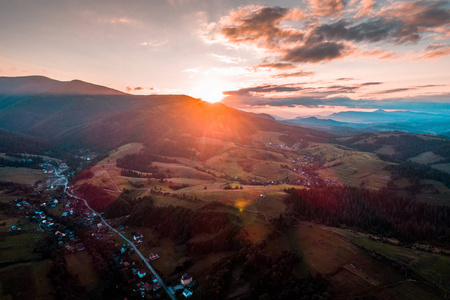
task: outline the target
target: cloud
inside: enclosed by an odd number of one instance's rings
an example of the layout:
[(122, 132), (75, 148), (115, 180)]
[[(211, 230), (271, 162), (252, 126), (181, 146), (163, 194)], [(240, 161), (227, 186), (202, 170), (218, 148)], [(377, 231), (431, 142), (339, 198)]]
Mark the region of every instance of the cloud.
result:
[(370, 94), (372, 94), (376, 95), (381, 94), (388, 94), (401, 92), (413, 90), (417, 89), (413, 87), (412, 87), (410, 88), (400, 88), (385, 90), (377, 91)]
[(158, 40), (153, 39), (155, 40), (150, 40), (142, 42), (138, 45), (140, 46), (148, 48), (152, 50), (158, 50), (166, 46), (169, 42), (170, 41), (168, 39)]
[(362, 83), (347, 85), (334, 84), (326, 86), (308, 86), (309, 83), (283, 84), (279, 85), (273, 84), (266, 84), (244, 88), (232, 91), (224, 91), (223, 94), (232, 98), (225, 98), (225, 104), (231, 100), (239, 102), (241, 97), (248, 100), (252, 97), (256, 97), (260, 99), (259, 102), (263, 98), (291, 99), (292, 97), (299, 98), (307, 98), (324, 99), (332, 96), (348, 94), (352, 94), (359, 90), (369, 86), (379, 85), (384, 84), (381, 82), (366, 82)]
[(316, 14), (320, 16), (328, 16), (337, 15), (341, 14), (344, 9), (346, 5), (346, 1), (344, 0), (309, 0), (311, 6)]
[(450, 14), (448, 8), (448, 1), (437, 1), (421, 0), (423, 1), (418, 1), (394, 2), (394, 4), (386, 9), (380, 14), (385, 18), (390, 18), (401, 19), (405, 25), (409, 26), (426, 27), (430, 28), (439, 26), (449, 24), (450, 20)]
[[(442, 38), (442, 34), (447, 34), (445, 28), (450, 22), (450, 14), (446, 1), (431, 1), (423, 0), (414, 2), (408, 1), (396, 2), (375, 12), (376, 2), (372, 0), (351, 1), (352, 6), (358, 3), (356, 16), (349, 18), (349, 14), (356, 9), (346, 9), (346, 2), (342, 0), (310, 0), (310, 6), (314, 10), (313, 14), (304, 14), (298, 9), (262, 6), (244, 6), (230, 11), (228, 15), (223, 16), (218, 23), (210, 24), (209, 29), (222, 36), (222, 42), (235, 46), (243, 45), (256, 47), (262, 49), (278, 63), (317, 63), (339, 59), (352, 55), (374, 56), (380, 59), (396, 59), (399, 55), (395, 52), (377, 48), (373, 50), (357, 51), (358, 48), (364, 48), (369, 44), (379, 44), (389, 43), (396, 46), (420, 42), (425, 36)], [(435, 54), (431, 53), (423, 57), (438, 57), (447, 53), (440, 48)]]
[(434, 60), (450, 55), (450, 45), (444, 44), (431, 44), (426, 48), (420, 56), (420, 59), (429, 59)]
[(251, 43), (259, 47), (270, 48), (276, 47), (279, 43), (290, 43), (302, 40), (304, 35), (302, 31), (291, 28), (289, 29), (284, 29), (280, 26), (280, 22), (299, 17), (294, 10), (288, 8), (260, 6), (247, 6), (238, 8), (240, 10), (232, 10), (230, 15), (221, 19), (219, 31), (226, 39), (232, 43)]
[(439, 94), (428, 96), (420, 96), (416, 98), (395, 98), (380, 100), (353, 99), (349, 97), (334, 97), (326, 98), (310, 96), (306, 96), (279, 98), (268, 98), (256, 96), (236, 97), (228, 97), (221, 101), (227, 105), (244, 108), (257, 107), (301, 107), (308, 108), (337, 107), (351, 109), (389, 109), (419, 111), (427, 111), (435, 113), (437, 110), (450, 112), (449, 99), (450, 94)]
[(287, 73), (283, 73), (277, 74), (271, 77), (275, 78), (279, 78), (296, 77), (303, 77), (312, 76), (316, 73), (312, 72), (299, 71), (297, 72)]
[(127, 92), (136, 91), (136, 92), (139, 91), (145, 91), (143, 90), (153, 91), (154, 89), (153, 87), (147, 88), (142, 87), (138, 86), (139, 87), (132, 87), (128, 86), (125, 88)]
[(362, 86), (378, 85), (383, 84), (382, 82), (381, 82), (368, 82), (360, 84)]
[(306, 44), (296, 48), (286, 50), (286, 54), (284, 55), (283, 60), (296, 63), (301, 63), (310, 62), (314, 63), (331, 60), (342, 57), (347, 54), (346, 47), (343, 43), (327, 42), (322, 43)]
[(128, 24), (132, 23), (132, 20), (128, 19), (129, 18), (119, 17), (121, 18), (117, 18), (109, 19), (109, 23), (114, 24)]
[(240, 90), (230, 91), (224, 91), (223, 94), (229, 96), (241, 96), (254, 95), (261, 94), (274, 93), (289, 92), (293, 92), (302, 90), (302, 88), (297, 86), (285, 85), (272, 85), (268, 84), (266, 85), (262, 85), (253, 87), (238, 89)]
[(387, 51), (377, 48), (376, 49), (360, 51), (360, 54), (364, 56), (376, 56), (378, 59), (383, 60), (391, 60), (398, 59), (400, 55), (393, 51)]
[(211, 54), (211, 55), (220, 61), (225, 63), (232, 64), (237, 64), (242, 62), (245, 61), (245, 60), (239, 57), (236, 58), (224, 55), (214, 54), (215, 53)]
[(256, 70), (260, 68), (277, 69), (281, 70), (297, 68), (295, 67), (297, 66), (291, 63), (285, 63), (279, 62), (277, 63), (265, 63), (254, 66), (253, 69)]
[(355, 24), (347, 20), (341, 20), (335, 23), (322, 25), (315, 28), (309, 36), (307, 42), (312, 43), (316, 43), (326, 41), (341, 41), (368, 42), (372, 43), (384, 41), (401, 44), (402, 43), (411, 42), (415, 42), (421, 39), (419, 25), (406, 24), (403, 19), (392, 19), (384, 17), (378, 17), (367, 20), (361, 23)]
[(373, 0), (362, 0), (360, 3), (359, 7), (358, 5), (358, 10), (359, 10), (355, 17), (356, 18), (360, 18), (365, 17), (371, 14), (373, 11), (376, 5), (376, 2)]

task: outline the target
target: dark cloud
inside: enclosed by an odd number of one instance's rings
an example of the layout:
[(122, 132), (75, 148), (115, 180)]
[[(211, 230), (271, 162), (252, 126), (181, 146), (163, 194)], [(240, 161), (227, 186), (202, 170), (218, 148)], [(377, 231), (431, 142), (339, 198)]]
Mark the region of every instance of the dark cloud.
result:
[(448, 1), (420, 1), (415, 3), (413, 2), (403, 4), (405, 9), (413, 10), (416, 13), (411, 13), (407, 11), (404, 11), (405, 24), (409, 25), (423, 27), (435, 27), (443, 25), (450, 23), (450, 15), (449, 10), (445, 8), (448, 4)]
[[(402, 99), (370, 100), (357, 100), (346, 97), (333, 97), (329, 98), (313, 97), (302, 97), (274, 98), (267, 98), (255, 96), (239, 97), (232, 97), (222, 100), (225, 104), (237, 107), (259, 106), (290, 107), (301, 106), (307, 108), (314, 108), (327, 106), (338, 107), (345, 107), (349, 109), (391, 109), (434, 112), (438, 111), (450, 113), (449, 94), (441, 94), (433, 96)], [(441, 99), (447, 99), (445, 102)]]
[(336, 95), (348, 94), (355, 93), (357, 90), (366, 86), (382, 84), (381, 82), (366, 82), (366, 83), (347, 85), (337, 85), (339, 84), (317, 87), (307, 87), (308, 83), (286, 84), (282, 85), (268, 84), (239, 89), (234, 91), (225, 91), (223, 95), (237, 97), (243, 96), (258, 96), (269, 97), (277, 93), (284, 93), (288, 92), (293, 93), (301, 97), (305, 97), (324, 98)]
[(294, 92), (302, 90), (302, 88), (297, 86), (285, 85), (271, 85), (267, 84), (269, 85), (262, 85), (253, 87), (238, 89), (240, 90), (230, 91), (224, 91), (223, 94), (229, 96), (240, 96), (247, 95), (262, 94), (271, 93), (290, 92)]
[(394, 93), (408, 91), (417, 89), (414, 87), (410, 87), (412, 88), (399, 88), (395, 89), (383, 90), (371, 93), (372, 94), (377, 94), (375, 95), (382, 94), (389, 94)]
[(283, 29), (278, 25), (284, 20), (289, 19), (291, 10), (287, 8), (277, 7), (263, 7), (258, 10), (249, 13), (248, 11), (235, 12), (232, 16), (232, 22), (223, 26), (220, 30), (223, 35), (233, 43), (256, 43), (258, 46), (272, 48), (278, 44), (286, 41), (291, 42), (301, 41), (303, 38), (303, 33), (299, 31), (290, 29)]
[[(346, 4), (345, 0), (310, 0), (311, 6), (314, 10), (314, 15), (304, 16), (299, 30), (297, 25), (289, 28), (280, 24), (287, 20), (299, 21), (300, 17), (292, 18), (293, 9), (277, 7), (248, 7), (232, 12), (219, 27), (219, 31), (232, 43), (245, 43), (255, 45), (269, 51), (278, 58), (279, 63), (315, 63), (342, 58), (356, 52), (356, 43), (375, 43), (386, 42), (395, 44), (414, 43), (420, 41), (425, 33), (442, 30), (450, 23), (450, 13), (448, 7), (448, 1), (415, 1), (395, 2), (377, 14), (371, 12), (376, 4), (371, 0), (364, 0), (360, 8), (367, 11), (350, 19), (341, 19), (332, 23), (320, 23), (324, 19), (317, 19), (316, 16), (337, 16), (342, 12)], [(381, 59), (392, 59), (397, 57), (397, 53), (376, 49), (357, 52), (361, 55), (375, 56)], [(439, 47), (435, 49), (427, 49), (421, 58), (435, 59), (449, 54), (450, 48)], [(371, 18), (367, 18), (368, 15), (375, 15)]]
[(375, 85), (379, 85), (383, 83), (381, 82), (365, 82), (367, 83), (362, 83), (361, 86), (366, 86)]
[(271, 69), (271, 68), (283, 70), (285, 69), (289, 69), (296, 68), (296, 67), (294, 64), (290, 63), (283, 63), (279, 62), (277, 63), (265, 63), (257, 65), (253, 67), (254, 69), (263, 68), (267, 68)]
[(335, 23), (322, 25), (315, 28), (309, 36), (306, 43), (318, 43), (326, 41), (339, 41), (368, 42), (373, 43), (383, 41), (388, 41), (397, 43), (414, 42), (420, 40), (419, 27), (405, 24), (402, 20), (398, 19), (390, 20), (383, 17), (379, 18), (374, 18), (359, 24), (353, 25), (347, 20), (341, 20)]
[(300, 72), (284, 73), (278, 74), (271, 77), (278, 78), (297, 77), (301, 77), (312, 76), (316, 73), (312, 72), (298, 71)]
[(287, 61), (299, 63), (314, 62), (313, 63), (330, 60), (338, 58), (344, 56), (346, 46), (342, 43), (328, 42), (322, 42), (324, 43), (312, 44), (313, 45), (308, 44), (292, 49), (285, 50), (287, 51), (283, 58), (286, 62)]

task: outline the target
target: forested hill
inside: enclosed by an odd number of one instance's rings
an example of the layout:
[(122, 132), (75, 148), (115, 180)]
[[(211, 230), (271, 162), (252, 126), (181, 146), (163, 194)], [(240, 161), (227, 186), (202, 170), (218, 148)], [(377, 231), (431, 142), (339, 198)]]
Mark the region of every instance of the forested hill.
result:
[(320, 131), (282, 124), (277, 121), (242, 112), (219, 103), (211, 104), (185, 95), (161, 95), (139, 96), (122, 93), (111, 89), (79, 81), (61, 82), (42, 77), (0, 78), (0, 127), (10, 132), (24, 134), (46, 140), (51, 143), (72, 147), (113, 148), (128, 142), (143, 142), (148, 144), (163, 139), (177, 140), (180, 136), (189, 137), (211, 137), (243, 143), (249, 142), (251, 135), (259, 131), (268, 131), (301, 136), (306, 140), (324, 141), (331, 135)]

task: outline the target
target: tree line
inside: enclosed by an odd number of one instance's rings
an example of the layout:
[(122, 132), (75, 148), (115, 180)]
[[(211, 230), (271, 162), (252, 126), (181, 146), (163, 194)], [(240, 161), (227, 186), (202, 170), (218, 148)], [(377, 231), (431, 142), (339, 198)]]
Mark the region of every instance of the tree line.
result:
[(343, 225), (354, 227), (370, 233), (393, 237), (407, 243), (421, 241), (443, 245), (448, 245), (450, 241), (450, 207), (434, 205), (397, 196), (386, 189), (371, 191), (363, 188), (349, 187), (327, 187), (308, 189), (287, 189), (288, 196), (285, 200), (288, 211), (301, 219), (337, 227)]

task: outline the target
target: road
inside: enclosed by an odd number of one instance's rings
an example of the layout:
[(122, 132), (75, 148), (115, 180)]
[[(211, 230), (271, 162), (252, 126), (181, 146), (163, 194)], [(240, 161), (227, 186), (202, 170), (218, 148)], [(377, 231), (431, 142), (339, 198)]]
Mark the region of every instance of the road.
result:
[(142, 260), (147, 267), (158, 281), (163, 289), (164, 289), (171, 299), (176, 300), (175, 296), (168, 290), (168, 288), (161, 278), (154, 269), (149, 263), (144, 256), (138, 249), (134, 243), (117, 230), (108, 224), (108, 222), (99, 214), (93, 209), (89, 205), (86, 200), (71, 193), (68, 188), (68, 181), (66, 177), (55, 170), (55, 175), (62, 179), (64, 182), (64, 192), (71, 197), (78, 199), (83, 201), (88, 209), (91, 210), (94, 215), (99, 216), (103, 224), (111, 230), (117, 234), (131, 246)]

